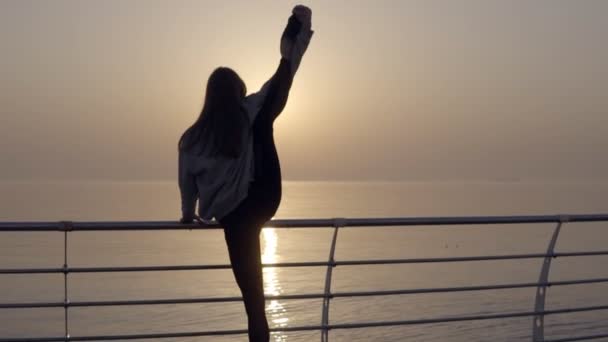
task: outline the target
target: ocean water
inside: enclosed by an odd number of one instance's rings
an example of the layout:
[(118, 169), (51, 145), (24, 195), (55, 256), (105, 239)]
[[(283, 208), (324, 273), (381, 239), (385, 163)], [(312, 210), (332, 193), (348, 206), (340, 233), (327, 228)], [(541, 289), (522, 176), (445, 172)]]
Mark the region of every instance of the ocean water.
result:
[[(365, 183), (331, 182), (285, 182), (283, 201), (276, 218), (387, 217), (588, 213), (608, 213), (608, 183), (442, 182)], [(113, 220), (170, 220), (179, 218), (179, 192), (172, 182), (50, 182), (44, 183), (0, 183), (0, 221)], [(344, 228), (338, 233), (336, 260), (438, 257), (517, 253), (544, 253), (554, 228), (553, 224), (515, 225), (385, 228)], [(228, 263), (222, 232), (218, 231), (101, 232), (74, 232), (69, 235), (69, 266), (129, 266)], [(332, 290), (337, 292), (479, 285), (537, 281), (542, 260), (468, 262), (443, 264), (344, 266), (334, 268)], [(535, 288), (509, 290), (333, 299), (330, 308), (330, 323), (344, 323), (416, 319), (525, 311), (533, 311)], [(175, 332), (244, 328), (245, 318), (242, 303), (219, 303), (118, 307), (70, 308), (70, 331), (72, 336)], [(69, 274), (69, 300), (113, 300), (233, 296), (240, 294), (229, 270), (86, 274)], [(330, 331), (330, 341), (531, 341), (532, 318), (509, 319)], [(262, 232), (263, 262), (327, 261), (332, 229), (267, 229)], [(63, 263), (63, 234), (56, 232), (39, 233), (0, 233), (0, 268), (23, 267), (60, 267)], [(53, 309), (0, 309), (0, 338), (47, 336), (61, 336), (63, 332), (63, 308)], [(0, 275), (0, 302), (63, 301), (63, 275)], [(269, 268), (264, 271), (266, 294), (322, 293), (324, 287), (325, 267), (299, 268)], [(545, 320), (546, 339), (608, 333), (608, 311), (548, 316)], [(319, 325), (321, 318), (321, 300), (268, 300), (267, 313), (272, 327)], [(608, 249), (608, 223), (570, 224), (563, 226), (556, 248), (558, 252)], [(551, 287), (548, 291), (546, 309), (608, 304), (608, 284)], [(608, 277), (608, 257), (555, 258), (551, 266), (550, 280)], [(274, 333), (271, 341), (317, 341), (320, 336), (318, 332)], [(171, 339), (165, 341), (246, 341), (244, 336)]]

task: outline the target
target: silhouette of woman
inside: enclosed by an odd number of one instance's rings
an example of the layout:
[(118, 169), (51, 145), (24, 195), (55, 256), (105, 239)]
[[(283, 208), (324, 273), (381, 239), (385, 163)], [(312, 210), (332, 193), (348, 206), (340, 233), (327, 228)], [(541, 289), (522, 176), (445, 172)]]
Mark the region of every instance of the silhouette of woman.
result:
[[(295, 7), (281, 38), (281, 59), (277, 70), (270, 80), (256, 93), (246, 96), (246, 86), (235, 71), (225, 67), (220, 67), (213, 71), (208, 80), (204, 106), (197, 121), (183, 133), (178, 145), (179, 155), (178, 174), (182, 205), (182, 223), (190, 223), (200, 218), (204, 222), (215, 218), (223, 228), (234, 275), (243, 297), (248, 320), (249, 341), (269, 341), (269, 329), (266, 317), (259, 234), (264, 224), (275, 214), (281, 199), (281, 171), (273, 136), (273, 123), (285, 106), (294, 76), (313, 33), (311, 29), (311, 12), (309, 8), (300, 5)], [(197, 198), (199, 216), (194, 215)]]

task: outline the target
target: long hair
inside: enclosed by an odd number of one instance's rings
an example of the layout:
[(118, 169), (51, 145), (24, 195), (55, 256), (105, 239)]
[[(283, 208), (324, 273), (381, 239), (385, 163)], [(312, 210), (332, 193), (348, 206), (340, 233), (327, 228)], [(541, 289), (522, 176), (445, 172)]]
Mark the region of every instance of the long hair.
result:
[(178, 148), (184, 152), (198, 146), (198, 154), (204, 151), (212, 156), (222, 156), (234, 158), (239, 155), (243, 146), (243, 129), (246, 129), (246, 114), (241, 105), (246, 93), (246, 86), (236, 72), (226, 67), (219, 67), (213, 71), (208, 80), (203, 108), (196, 122), (184, 132), (179, 141)]

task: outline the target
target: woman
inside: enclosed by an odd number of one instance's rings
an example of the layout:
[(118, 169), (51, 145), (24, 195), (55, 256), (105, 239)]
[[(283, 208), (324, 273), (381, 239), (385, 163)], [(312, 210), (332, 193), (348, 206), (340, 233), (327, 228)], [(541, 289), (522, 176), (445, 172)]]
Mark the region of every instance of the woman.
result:
[(281, 59), (277, 71), (259, 92), (246, 96), (246, 85), (233, 70), (223, 67), (216, 69), (209, 77), (203, 109), (198, 119), (182, 136), (179, 142), (179, 181), (182, 203), (182, 223), (189, 223), (198, 218), (195, 214), (195, 206), (197, 198), (200, 220), (205, 221), (215, 218), (223, 228), (234, 275), (243, 297), (248, 319), (249, 341), (269, 341), (269, 328), (266, 320), (259, 234), (264, 224), (275, 214), (281, 199), (281, 172), (273, 135), (273, 122), (284, 108), (295, 73), (312, 36), (310, 8), (296, 5), (281, 38)]

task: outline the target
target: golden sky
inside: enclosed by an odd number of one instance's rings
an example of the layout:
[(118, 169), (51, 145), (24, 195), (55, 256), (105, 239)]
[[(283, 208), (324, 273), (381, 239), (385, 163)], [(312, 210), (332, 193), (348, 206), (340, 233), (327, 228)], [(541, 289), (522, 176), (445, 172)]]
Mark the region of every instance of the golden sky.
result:
[[(604, 179), (608, 178), (608, 26), (608, 0), (530, 0), (392, 1), (318, 1), (301, 1), (312, 8), (315, 34), (298, 72), (288, 105), (274, 127), (285, 178), (342, 180), (363, 179), (404, 180), (517, 179)], [(200, 113), (207, 76), (219, 65), (235, 68), (253, 92), (272, 74), (279, 61), (279, 38), (295, 1), (56, 0), (52, 1), (0, 0), (0, 180), (27, 179), (114, 179), (137, 180), (174, 179), (176, 172), (176, 143), (181, 134)]]

